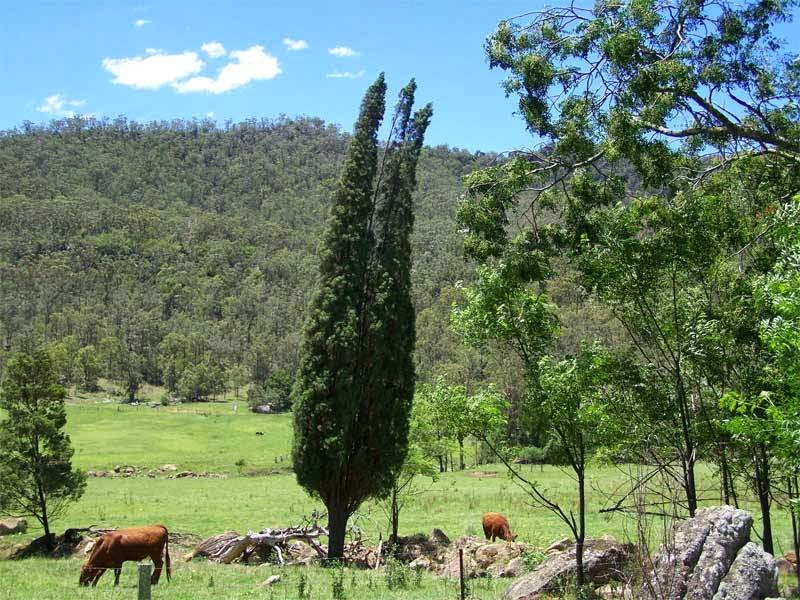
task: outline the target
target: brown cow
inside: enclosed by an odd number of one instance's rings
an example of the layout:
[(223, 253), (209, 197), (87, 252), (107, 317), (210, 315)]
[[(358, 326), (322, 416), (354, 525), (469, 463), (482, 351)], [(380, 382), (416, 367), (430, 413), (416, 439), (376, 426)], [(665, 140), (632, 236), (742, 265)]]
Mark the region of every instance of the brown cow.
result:
[(168, 530), (162, 525), (153, 525), (116, 530), (105, 534), (96, 541), (89, 559), (81, 568), (79, 584), (87, 586), (91, 583), (94, 587), (105, 571), (110, 568), (114, 569), (115, 577), (114, 585), (118, 586), (121, 571), (122, 563), (126, 561), (137, 561), (148, 557), (152, 559), (155, 568), (151, 578), (151, 584), (157, 584), (161, 574), (163, 562), (161, 557), (163, 549), (166, 562), (167, 580), (171, 580), (171, 569), (168, 548)]
[(493, 512), (486, 512), (482, 518), (482, 524), (484, 533), (487, 540), (495, 541), (498, 537), (506, 541), (513, 542), (517, 536), (511, 532), (507, 518), (501, 514)]

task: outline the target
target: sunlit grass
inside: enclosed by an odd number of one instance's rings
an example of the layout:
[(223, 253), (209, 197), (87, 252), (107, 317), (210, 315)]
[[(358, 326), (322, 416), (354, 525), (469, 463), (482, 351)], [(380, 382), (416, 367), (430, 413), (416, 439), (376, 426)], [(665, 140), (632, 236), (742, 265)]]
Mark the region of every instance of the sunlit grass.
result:
[[(182, 469), (225, 474), (225, 478), (196, 478), (172, 479), (160, 474), (155, 478), (90, 478), (85, 495), (53, 524), (53, 531), (92, 525), (117, 527), (162, 522), (172, 531), (192, 533), (204, 537), (230, 530), (241, 532), (299, 524), (302, 517), (324, 506), (304, 492), (287, 469), (291, 445), (291, 415), (253, 415), (241, 399), (235, 412), (231, 401), (151, 407), (123, 405), (101, 393), (69, 399), (67, 428), (76, 451), (74, 461), (81, 469), (108, 470), (119, 464), (131, 464), (150, 469), (170, 462)], [(506, 514), (520, 541), (542, 547), (570, 533), (553, 513), (531, 504), (530, 497), (510, 479), (501, 465), (482, 465), (463, 472), (441, 474), (437, 482), (419, 481), (420, 493), (412, 498), (399, 517), (401, 534), (428, 533), (436, 526), (454, 540), (463, 535), (481, 535), (481, 513), (492, 510)], [(314, 598), (331, 598), (330, 571), (319, 568), (252, 567), (180, 561), (181, 548), (173, 548), (174, 581), (155, 590), (154, 598), (298, 598), (299, 573), (305, 573)], [(92, 591), (77, 588), (78, 558), (55, 560), (0, 561), (0, 598), (96, 598)], [(625, 482), (627, 476), (620, 467), (593, 464), (589, 469), (587, 529), (590, 536), (610, 534), (622, 540), (634, 538), (635, 522), (618, 514), (601, 514), (599, 509), (609, 505), (612, 493)], [(408, 590), (389, 590), (381, 571), (346, 571), (346, 598), (456, 598), (458, 584), (425, 574)], [(575, 485), (568, 472), (556, 467), (523, 466), (525, 476), (535, 480), (566, 509), (577, 510)], [(379, 502), (367, 502), (353, 519), (372, 543), (388, 535), (389, 522)], [(100, 584), (103, 598), (129, 598), (134, 596), (135, 568), (131, 562), (124, 571), (120, 590), (111, 590), (112, 576), (106, 575)], [(500, 598), (509, 581), (483, 579), (471, 582), (471, 594), (477, 598)], [(776, 546), (780, 553), (790, 548), (790, 525), (787, 515), (776, 507), (773, 514)], [(35, 521), (26, 535), (0, 539), (0, 552), (43, 533)], [(710, 504), (716, 503), (711, 469), (701, 464), (698, 476)], [(265, 589), (259, 584), (273, 573), (281, 573), (282, 581), (273, 588)], [(746, 506), (757, 516), (755, 502)]]

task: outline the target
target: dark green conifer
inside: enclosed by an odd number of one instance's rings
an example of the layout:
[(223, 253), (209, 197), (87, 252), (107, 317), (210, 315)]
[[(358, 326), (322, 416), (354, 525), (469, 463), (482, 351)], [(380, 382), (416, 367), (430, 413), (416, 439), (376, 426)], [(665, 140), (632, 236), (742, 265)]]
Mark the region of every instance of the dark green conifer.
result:
[(35, 517), (43, 526), (47, 545), (52, 549), (54, 541), (49, 528), (52, 520), (63, 515), (68, 504), (79, 499), (86, 488), (86, 473), (72, 468), (71, 460), (73, 453), (69, 436), (62, 430), (66, 422), (65, 400), (66, 390), (56, 382), (56, 375), (50, 357), (45, 351), (39, 350), (31, 356), (24, 354), (15, 355), (7, 364), (0, 396), (0, 407), (6, 416), (0, 424), (0, 514)]
[(390, 490), (393, 476), (405, 458), (414, 376), (412, 357), (414, 341), (414, 314), (410, 294), (410, 235), (413, 224), (411, 197), (415, 182), (416, 163), (431, 114), (430, 104), (411, 118), (415, 85), (413, 81), (402, 90), (392, 128), (392, 135), (378, 166), (377, 132), (384, 112), (385, 83), (382, 74), (366, 93), (334, 199), (331, 217), (321, 253), (320, 277), (307, 326), (304, 355), (295, 389), (295, 434), (293, 461), (299, 483), (325, 503), (328, 513), (330, 558), (342, 557), (347, 519), (365, 499), (384, 495)]

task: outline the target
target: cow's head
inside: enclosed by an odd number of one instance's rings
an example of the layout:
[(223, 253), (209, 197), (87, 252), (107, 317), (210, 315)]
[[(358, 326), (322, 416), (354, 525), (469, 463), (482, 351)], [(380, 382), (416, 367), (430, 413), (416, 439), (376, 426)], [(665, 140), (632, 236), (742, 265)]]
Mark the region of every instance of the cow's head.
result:
[(93, 570), (88, 562), (81, 567), (79, 579), (79, 585), (88, 586), (92, 578)]

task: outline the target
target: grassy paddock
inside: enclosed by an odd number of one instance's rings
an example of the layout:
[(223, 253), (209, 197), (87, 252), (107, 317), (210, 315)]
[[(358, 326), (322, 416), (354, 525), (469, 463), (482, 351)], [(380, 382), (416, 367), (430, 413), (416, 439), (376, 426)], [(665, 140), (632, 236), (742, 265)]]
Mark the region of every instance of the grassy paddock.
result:
[[(83, 469), (110, 469), (120, 463), (149, 468), (172, 462), (180, 469), (226, 473), (225, 479), (90, 478), (85, 496), (54, 524), (55, 532), (70, 527), (94, 525), (118, 527), (162, 522), (172, 530), (207, 536), (228, 530), (245, 531), (300, 523), (300, 518), (323, 506), (304, 492), (286, 470), (291, 441), (291, 418), (287, 415), (252, 415), (241, 400), (235, 413), (230, 402), (158, 407), (119, 405), (96, 395), (69, 402), (67, 427), (76, 450), (75, 463)], [(436, 483), (421, 482), (422, 492), (412, 498), (401, 514), (401, 534), (427, 533), (436, 526), (454, 539), (462, 535), (481, 535), (480, 515), (489, 509), (507, 514), (519, 540), (541, 547), (568, 535), (566, 527), (550, 512), (530, 505), (528, 496), (508, 478), (500, 465), (485, 465), (463, 472), (443, 474)], [(299, 598), (301, 572), (305, 577), (313, 598), (332, 598), (332, 572), (326, 568), (218, 566), (201, 561), (186, 563), (179, 559), (183, 549), (172, 549), (175, 578), (171, 584), (157, 587), (154, 598)], [(98, 593), (77, 588), (78, 559), (0, 561), (0, 598), (84, 598)], [(457, 584), (426, 575), (407, 574), (408, 588), (390, 590), (384, 572), (347, 571), (342, 575), (346, 598), (456, 598)], [(623, 484), (627, 476), (615, 466), (599, 465), (589, 468), (588, 535), (611, 534), (622, 539), (633, 537), (636, 523), (621, 516), (599, 514), (612, 491)], [(576, 509), (574, 483), (567, 473), (557, 467), (524, 467), (525, 475), (536, 480), (567, 508)], [(373, 542), (388, 532), (388, 521), (379, 503), (365, 503), (355, 520)], [(131, 562), (124, 570), (120, 589), (111, 591), (112, 575), (106, 574), (100, 584), (103, 597), (133, 598), (136, 573)], [(471, 593), (477, 598), (500, 598), (509, 581), (481, 580), (472, 583)], [(787, 515), (776, 508), (774, 515), (775, 541), (781, 552), (790, 548), (790, 526)], [(0, 550), (42, 534), (36, 525), (25, 535), (0, 540)], [(699, 475), (704, 489), (716, 489), (710, 469), (701, 465)], [(274, 572), (282, 574), (282, 582), (268, 591), (259, 584)], [(278, 456), (286, 457), (283, 463), (275, 463)], [(748, 507), (757, 514), (755, 503)]]

